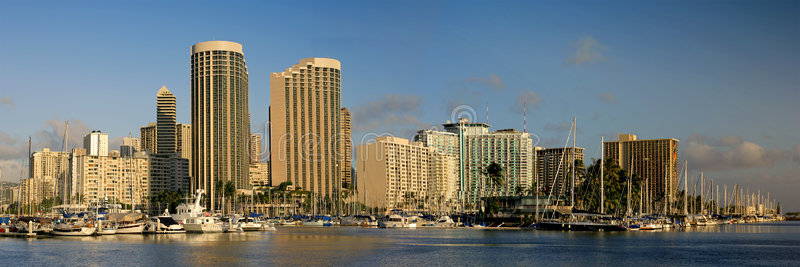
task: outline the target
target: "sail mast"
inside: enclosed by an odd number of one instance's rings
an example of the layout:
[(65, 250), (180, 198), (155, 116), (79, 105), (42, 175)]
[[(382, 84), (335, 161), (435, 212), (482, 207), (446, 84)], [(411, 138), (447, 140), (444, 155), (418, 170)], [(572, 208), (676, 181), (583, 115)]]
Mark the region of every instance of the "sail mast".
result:
[(600, 213), (604, 215), (604, 136), (601, 136), (601, 154), (600, 175), (600, 194), (601, 198), (600, 207)]
[(684, 173), (684, 207), (683, 211), (685, 215), (688, 215), (688, 186), (687, 181), (688, 167), (688, 163), (685, 159), (684, 168), (685, 172)]
[(572, 168), (572, 172), (571, 193), (571, 203), (570, 201), (571, 206), (575, 207), (574, 197), (575, 175), (575, 160), (576, 162), (575, 155), (575, 149), (576, 151), (575, 145), (575, 141), (577, 128), (576, 121), (576, 117), (574, 117), (573, 126), (573, 135), (572, 142), (573, 144), (571, 156), (572, 156), (572, 163), (571, 161)]

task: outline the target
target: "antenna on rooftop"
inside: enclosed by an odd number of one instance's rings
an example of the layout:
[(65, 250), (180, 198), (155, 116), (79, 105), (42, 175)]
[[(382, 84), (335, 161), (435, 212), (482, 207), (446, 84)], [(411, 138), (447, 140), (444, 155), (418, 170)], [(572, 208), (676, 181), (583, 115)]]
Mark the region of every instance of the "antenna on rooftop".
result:
[(524, 101), (523, 104), (523, 133), (526, 133), (526, 101)]
[(488, 100), (486, 103), (486, 123), (488, 126), (489, 122), (489, 111)]

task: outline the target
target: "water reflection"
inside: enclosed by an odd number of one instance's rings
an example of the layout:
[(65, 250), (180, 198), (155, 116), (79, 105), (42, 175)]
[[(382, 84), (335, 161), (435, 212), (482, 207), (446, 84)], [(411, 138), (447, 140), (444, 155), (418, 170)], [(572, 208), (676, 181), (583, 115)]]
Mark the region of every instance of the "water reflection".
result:
[(354, 227), (330, 227), (322, 228), (284, 227), (275, 232), (263, 232), (204, 234), (144, 235), (117, 235), (93, 237), (57, 237), (34, 240), (0, 238), (0, 262), (13, 262), (19, 265), (226, 265), (428, 265), (530, 265), (534, 263), (545, 263), (559, 265), (639, 265), (659, 259), (657, 264), (704, 265), (748, 265), (752, 264), (795, 265), (800, 259), (800, 242), (800, 224), (780, 223), (776, 224), (746, 224), (711, 226), (659, 231), (636, 231), (615, 233), (535, 231), (488, 231), (465, 229), (369, 229)]

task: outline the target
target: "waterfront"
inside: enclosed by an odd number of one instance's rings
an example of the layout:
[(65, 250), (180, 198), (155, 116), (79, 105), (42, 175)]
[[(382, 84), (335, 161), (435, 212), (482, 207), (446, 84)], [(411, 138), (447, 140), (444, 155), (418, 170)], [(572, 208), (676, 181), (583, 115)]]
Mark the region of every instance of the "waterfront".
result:
[(204, 265), (251, 265), (255, 264), (286, 265), (504, 265), (555, 264), (560, 265), (795, 265), (800, 259), (800, 222), (781, 222), (758, 224), (739, 224), (692, 228), (686, 231), (640, 232), (567, 232), (453, 229), (369, 229), (354, 227), (282, 227), (276, 232), (260, 232), (225, 234), (127, 235), (89, 237), (58, 237), (28, 240), (11, 238), (0, 239), (0, 262), (24, 265)]

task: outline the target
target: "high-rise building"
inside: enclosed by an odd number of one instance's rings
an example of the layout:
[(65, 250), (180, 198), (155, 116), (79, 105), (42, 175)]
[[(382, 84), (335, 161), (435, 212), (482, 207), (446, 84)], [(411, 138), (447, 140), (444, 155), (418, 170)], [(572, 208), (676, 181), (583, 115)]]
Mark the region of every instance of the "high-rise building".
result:
[(446, 201), (459, 199), (458, 193), (460, 192), (461, 178), (460, 166), (461, 161), (459, 141), (459, 137), (456, 133), (434, 130), (420, 130), (415, 137), (415, 141), (420, 142), (427, 147), (434, 148), (435, 152), (444, 156), (453, 161), (452, 166), (445, 166), (453, 179), (450, 183), (440, 184), (434, 184), (438, 188), (442, 188), (442, 193), (440, 193)]
[(670, 194), (674, 196), (677, 192), (678, 180), (677, 182), (678, 168), (678, 144), (679, 140), (672, 138), (659, 139), (637, 140), (637, 136), (632, 134), (619, 134), (619, 141), (614, 141), (604, 142), (603, 151), (605, 160), (613, 160), (622, 168), (629, 171), (629, 173), (639, 176), (642, 180), (648, 182), (643, 185), (648, 193), (644, 197), (650, 196), (653, 198)]
[(255, 133), (251, 133), (250, 140), (250, 160), (251, 164), (256, 163), (261, 163), (261, 154), (262, 140), (262, 136), (259, 134)]
[[(477, 208), (480, 197), (513, 195), (517, 187), (528, 188), (532, 183), (534, 171), (533, 166), (533, 150), (532, 141), (528, 133), (508, 129), (489, 132), (489, 124), (471, 121), (462, 118), (457, 122), (448, 122), (443, 125), (446, 131), (427, 130), (419, 131), (415, 139), (421, 141), (427, 146), (435, 148), (437, 152), (454, 158), (457, 163), (451, 170), (457, 178), (455, 182), (458, 194), (455, 198), (459, 200), (464, 207)], [(504, 180), (503, 185), (498, 187), (487, 185), (486, 178), (484, 171), (492, 163), (497, 163), (502, 167)]]
[(257, 162), (259, 163), (250, 163), (250, 182), (252, 186), (257, 187), (269, 186), (270, 182), (269, 181), (269, 167), (267, 163), (263, 163)]
[(103, 133), (99, 131), (93, 131), (84, 137), (84, 147), (87, 151), (87, 155), (98, 156), (108, 156), (108, 133)]
[(178, 123), (176, 127), (177, 135), (177, 152), (181, 157), (191, 161), (191, 155), (192, 151), (191, 146), (192, 142), (191, 135), (191, 125)]
[(140, 151), (141, 151), (139, 138), (129, 137), (123, 137), (123, 142), (121, 146), (120, 147), (120, 152), (122, 157), (131, 157), (136, 153)]
[(274, 185), (289, 180), (296, 186), (323, 196), (336, 197), (341, 187), (341, 169), (337, 155), (341, 150), (338, 140), (340, 129), (340, 74), (341, 66), (338, 60), (326, 58), (305, 58), (283, 72), (272, 73), (270, 80), (270, 145), (270, 174)]
[(162, 86), (157, 93), (157, 113), (156, 136), (156, 153), (162, 154), (173, 153), (177, 153), (176, 108), (176, 97), (164, 86)]
[(153, 154), (157, 152), (157, 143), (156, 141), (157, 137), (157, 133), (156, 131), (157, 127), (157, 123), (149, 123), (148, 125), (140, 128), (140, 150), (148, 153)]
[[(454, 177), (451, 169), (455, 164), (456, 160), (435, 152), (434, 148), (425, 146), (419, 142), (412, 142), (406, 139), (394, 137), (377, 137), (375, 142), (361, 145), (357, 149), (358, 167), (357, 171), (359, 192), (361, 197), (360, 201), (371, 207), (382, 207), (388, 210), (396, 208), (417, 209), (421, 205), (428, 208), (430, 204), (438, 203), (447, 188), (437, 188), (439, 184), (453, 184)], [(439, 203), (444, 204), (446, 200)]]
[(68, 203), (76, 203), (83, 204), (98, 203), (106, 200), (110, 203), (117, 203), (132, 204), (138, 209), (143, 209), (149, 205), (150, 196), (155, 194), (150, 189), (150, 159), (145, 155), (138, 155), (128, 158), (85, 155), (78, 153), (72, 159), (72, 172), (69, 193), (70, 198), (64, 199)]
[[(48, 148), (43, 148), (42, 151), (35, 152), (31, 155), (29, 169), (32, 181), (30, 181), (38, 187), (37, 189), (40, 193), (36, 195), (41, 195), (45, 198), (59, 197), (63, 190), (63, 184), (66, 180), (69, 173), (69, 162), (70, 154), (67, 152), (58, 152), (52, 151)], [(43, 199), (37, 199), (38, 202)], [(53, 187), (51, 188), (44, 188), (46, 187)]]
[[(575, 160), (584, 161), (584, 148), (574, 148), (570, 147), (564, 148), (548, 148), (536, 147), (535, 151), (536, 165), (536, 177), (538, 180), (538, 190), (544, 194), (552, 194), (554, 196), (569, 196), (571, 188), (571, 174), (573, 151)], [(583, 178), (580, 172), (576, 172), (576, 177), (575, 184), (581, 183)]]
[(341, 171), (342, 187), (345, 188), (349, 187), (352, 182), (352, 150), (351, 127), (351, 114), (348, 108), (342, 108), (340, 111), (340, 133), (339, 135), (340, 139), (339, 146), (341, 147), (339, 164)]
[(225, 41), (208, 41), (195, 44), (191, 47), (191, 101), (192, 149), (192, 177), (195, 181), (193, 190), (197, 188), (204, 189), (210, 199), (209, 209), (214, 211), (217, 196), (214, 185), (218, 181), (225, 182), (232, 181), (236, 188), (249, 188), (249, 148), (250, 124), (248, 90), (248, 73), (241, 44)]

